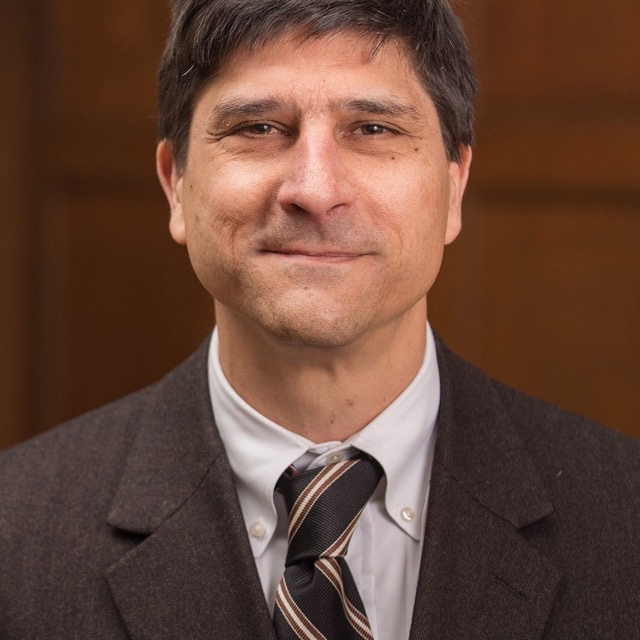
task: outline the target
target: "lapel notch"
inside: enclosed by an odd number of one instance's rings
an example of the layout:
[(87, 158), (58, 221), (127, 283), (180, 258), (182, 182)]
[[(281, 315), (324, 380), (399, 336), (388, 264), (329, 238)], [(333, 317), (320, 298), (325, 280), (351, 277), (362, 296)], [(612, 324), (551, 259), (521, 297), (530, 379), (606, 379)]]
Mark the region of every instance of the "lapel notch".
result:
[(115, 535), (130, 534), (144, 538), (106, 571), (104, 578), (132, 640), (203, 640), (218, 636), (234, 640), (250, 638), (273, 640), (273, 629), (245, 529), (231, 471), (214, 422), (208, 391), (206, 366), (208, 347), (206, 342), (194, 356), (147, 393), (147, 404), (137, 413), (136, 438), (131, 449), (107, 519)]
[(491, 381), (472, 367), (456, 358), (437, 341), (441, 382), (441, 401), (422, 562), (410, 640), (472, 639), (477, 640), (537, 639), (542, 637), (561, 581), (559, 569), (527, 541), (527, 528), (535, 524), (543, 527), (554, 511), (549, 496), (511, 418), (505, 409)]

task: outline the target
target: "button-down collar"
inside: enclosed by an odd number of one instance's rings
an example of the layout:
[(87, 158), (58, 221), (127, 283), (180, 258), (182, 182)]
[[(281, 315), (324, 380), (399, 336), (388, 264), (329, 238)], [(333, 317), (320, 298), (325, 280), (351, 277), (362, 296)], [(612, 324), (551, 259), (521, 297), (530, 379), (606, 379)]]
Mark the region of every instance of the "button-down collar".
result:
[(327, 464), (341, 457), (351, 457), (359, 450), (366, 452), (381, 463), (385, 473), (385, 507), (388, 515), (398, 527), (417, 541), (422, 536), (434, 444), (434, 429), (439, 405), (440, 387), (433, 334), (427, 326), (427, 349), (423, 365), (414, 379), (401, 395), (368, 425), (345, 442), (330, 442), (318, 444), (287, 430), (258, 413), (235, 392), (225, 377), (219, 362), (217, 329), (212, 339), (209, 357), (209, 383), (215, 418), (234, 474), (241, 506), (254, 556), (259, 557), (268, 545), (278, 524), (274, 498), (275, 485), (283, 470), (293, 463), (302, 468)]

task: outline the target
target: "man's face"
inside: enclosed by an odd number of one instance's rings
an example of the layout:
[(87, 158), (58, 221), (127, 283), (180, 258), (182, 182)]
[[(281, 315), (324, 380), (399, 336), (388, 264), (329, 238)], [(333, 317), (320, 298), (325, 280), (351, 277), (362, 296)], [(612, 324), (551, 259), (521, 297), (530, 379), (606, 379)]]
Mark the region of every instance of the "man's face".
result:
[(194, 107), (187, 160), (181, 172), (176, 170), (169, 144), (160, 144), (158, 156), (159, 173), (171, 205), (170, 231), (177, 242), (186, 243), (196, 274), (217, 303), (218, 314), (288, 343), (325, 347), (346, 346), (382, 328), (399, 327), (408, 314), (424, 314), (424, 299), (439, 270), (444, 246), (457, 236), (460, 226), (460, 205), (471, 153), (466, 152), (460, 165), (447, 161), (436, 110), (398, 43), (389, 43), (372, 57), (372, 42), (347, 33), (305, 42), (293, 37), (285, 37), (258, 51), (236, 53), (200, 96)]

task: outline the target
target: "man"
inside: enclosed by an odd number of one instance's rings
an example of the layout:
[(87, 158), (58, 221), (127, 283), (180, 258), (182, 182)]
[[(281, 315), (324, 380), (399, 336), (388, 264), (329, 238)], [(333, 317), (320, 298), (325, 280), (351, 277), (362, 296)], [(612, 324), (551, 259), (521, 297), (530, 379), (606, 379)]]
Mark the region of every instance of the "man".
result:
[[(198, 278), (215, 299), (217, 327), (210, 342), (158, 384), (2, 455), (0, 466), (0, 636), (4, 638), (372, 638), (640, 638), (639, 444), (493, 382), (449, 352), (427, 326), (427, 294), (437, 275), (444, 247), (460, 233), (462, 198), (471, 162), (473, 78), (461, 30), (446, 0), (271, 0), (186, 0), (177, 4), (160, 72), (160, 138), (157, 159), (159, 177), (170, 204), (172, 237), (187, 247)], [(344, 510), (350, 520), (346, 532), (333, 522)], [(323, 551), (299, 550), (303, 536)], [(336, 529), (334, 544), (322, 537)]]

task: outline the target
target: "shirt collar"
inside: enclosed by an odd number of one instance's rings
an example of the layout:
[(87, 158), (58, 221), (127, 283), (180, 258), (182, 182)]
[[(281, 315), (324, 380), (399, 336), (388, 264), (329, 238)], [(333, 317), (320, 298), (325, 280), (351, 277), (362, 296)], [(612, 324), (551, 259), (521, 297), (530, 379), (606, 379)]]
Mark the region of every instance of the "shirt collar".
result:
[(440, 401), (440, 381), (433, 334), (427, 325), (427, 344), (424, 362), (417, 375), (404, 392), (368, 425), (350, 439), (350, 444), (374, 457), (383, 467), (387, 484), (385, 495), (385, 506), (388, 515), (401, 529), (418, 541), (422, 536), (435, 440), (435, 427)]
[(385, 499), (386, 512), (396, 525), (417, 541), (422, 537), (435, 438), (434, 433), (440, 398), (440, 384), (433, 333), (427, 324), (427, 343), (425, 359), (417, 375), (400, 396), (370, 423), (347, 441), (317, 444), (278, 425), (259, 413), (243, 400), (230, 385), (219, 362), (217, 328), (211, 341), (208, 364), (209, 386), (216, 421), (234, 475), (244, 519), (249, 532), (259, 530), (263, 535), (250, 537), (254, 555), (260, 556), (273, 536), (277, 522), (277, 515), (273, 497), (276, 483), (283, 471), (294, 462), (303, 467), (323, 465), (342, 456), (351, 457), (358, 449), (374, 457), (384, 469), (386, 482)]

